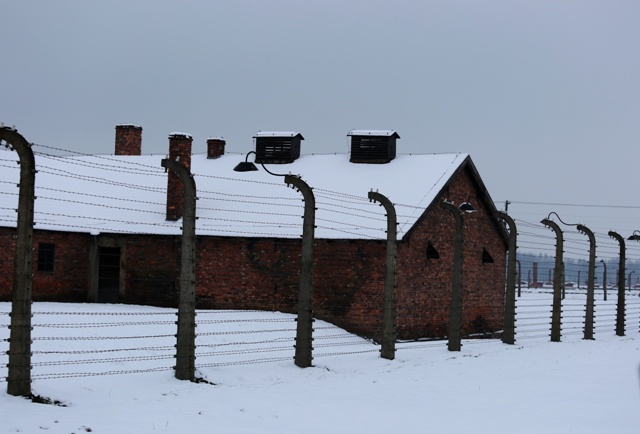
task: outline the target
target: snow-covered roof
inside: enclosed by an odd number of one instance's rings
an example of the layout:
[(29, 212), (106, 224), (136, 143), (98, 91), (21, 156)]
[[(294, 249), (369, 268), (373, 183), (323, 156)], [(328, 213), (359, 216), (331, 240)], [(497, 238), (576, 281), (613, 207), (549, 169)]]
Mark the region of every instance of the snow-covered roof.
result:
[(393, 130), (352, 130), (346, 135), (351, 136), (383, 136), (387, 137), (395, 135), (399, 138), (398, 133)]
[(295, 137), (299, 135), (303, 139), (302, 134), (296, 131), (259, 131), (252, 137), (254, 138), (267, 137)]
[[(36, 229), (94, 233), (124, 233), (181, 234), (181, 222), (165, 221), (167, 176), (160, 164), (165, 155), (121, 156), (89, 156), (57, 157), (39, 154), (35, 145), (37, 171), (35, 214)], [(354, 164), (349, 162), (349, 154), (303, 155), (291, 164), (273, 164), (266, 166), (273, 173), (301, 175), (303, 180), (313, 188), (316, 201), (316, 237), (337, 239), (386, 238), (386, 220), (384, 209), (368, 200), (368, 192), (374, 190), (384, 195), (396, 205), (399, 239), (411, 228), (465, 159), (468, 154), (440, 154), (400, 155), (387, 164)], [(226, 154), (217, 159), (207, 159), (205, 154), (192, 155), (191, 170), (195, 179), (198, 199), (196, 230), (198, 235), (297, 238), (301, 236), (304, 205), (301, 194), (285, 185), (284, 178), (270, 175), (261, 168), (254, 172), (234, 172), (232, 168), (245, 159), (245, 155)], [(0, 198), (0, 226), (15, 226), (18, 197), (19, 168), (17, 152), (0, 150)]]

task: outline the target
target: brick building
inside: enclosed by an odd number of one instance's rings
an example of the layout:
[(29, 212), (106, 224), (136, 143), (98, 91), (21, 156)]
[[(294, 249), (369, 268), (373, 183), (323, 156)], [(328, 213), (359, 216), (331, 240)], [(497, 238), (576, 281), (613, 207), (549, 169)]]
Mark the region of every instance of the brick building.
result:
[[(470, 199), (477, 212), (464, 215), (463, 332), (502, 329), (507, 234), (496, 218), (496, 209), (470, 157), (465, 154), (396, 154), (397, 132), (350, 131), (351, 153), (322, 155), (304, 154), (301, 134), (294, 132), (259, 132), (255, 138), (256, 162), (265, 164), (270, 172), (299, 174), (313, 189), (317, 204), (314, 256), (314, 315), (359, 334), (375, 338), (380, 334), (385, 266), (385, 210), (366, 198), (372, 188), (392, 200), (398, 215), (397, 285), (398, 337), (404, 339), (445, 336), (451, 290), (455, 225), (452, 216), (438, 205), (443, 199), (458, 204)], [(174, 307), (177, 302), (181, 238), (182, 186), (171, 172), (165, 173), (159, 164), (164, 155), (141, 155), (142, 128), (134, 125), (116, 126), (116, 155), (55, 157), (35, 145), (37, 174), (36, 183), (33, 300), (63, 301), (116, 302)], [(300, 264), (303, 203), (301, 195), (264, 170), (242, 173), (232, 171), (245, 155), (225, 153), (224, 139), (211, 137), (202, 153), (192, 153), (192, 138), (186, 133), (172, 133), (169, 137), (169, 157), (186, 165), (194, 176), (198, 197), (196, 289), (198, 308), (296, 311)], [(0, 151), (0, 192), (5, 199), (0, 218), (0, 300), (11, 299), (12, 264), (15, 251), (15, 214), (18, 174), (13, 151)]]

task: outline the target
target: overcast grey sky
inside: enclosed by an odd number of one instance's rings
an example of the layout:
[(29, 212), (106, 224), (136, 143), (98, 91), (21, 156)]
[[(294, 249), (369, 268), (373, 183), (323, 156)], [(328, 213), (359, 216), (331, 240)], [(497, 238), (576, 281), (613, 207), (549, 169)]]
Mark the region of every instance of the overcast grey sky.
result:
[[(229, 152), (251, 151), (253, 134), (259, 130), (295, 130), (304, 134), (303, 153), (347, 152), (347, 132), (352, 129), (395, 129), (400, 135), (398, 153), (469, 152), (498, 207), (508, 198), (512, 216), (536, 222), (554, 210), (567, 221), (582, 222), (596, 231), (616, 230), (625, 235), (640, 227), (638, 148), (640, 133), (640, 11), (639, 1), (426, 1), (255, 1), (16, 1), (2, 0), (0, 91), (0, 122), (15, 126), (29, 141), (76, 151), (105, 154), (113, 152), (114, 126), (124, 122), (143, 126), (143, 153), (166, 153), (170, 132), (187, 132), (194, 136), (194, 152), (204, 152), (207, 136), (224, 136)], [(608, 207), (533, 206), (518, 202), (565, 203)]]

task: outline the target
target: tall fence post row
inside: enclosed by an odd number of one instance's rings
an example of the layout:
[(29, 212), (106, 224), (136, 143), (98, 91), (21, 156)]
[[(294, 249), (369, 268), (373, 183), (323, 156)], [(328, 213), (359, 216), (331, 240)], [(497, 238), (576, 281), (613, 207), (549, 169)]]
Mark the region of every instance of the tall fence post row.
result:
[(196, 315), (195, 308), (196, 299), (195, 290), (196, 244), (195, 228), (196, 214), (196, 183), (188, 168), (179, 162), (163, 158), (161, 165), (175, 173), (184, 185), (184, 196), (181, 249), (179, 301), (178, 310), (175, 378), (182, 380), (195, 381), (195, 319)]
[(393, 205), (387, 197), (377, 192), (369, 191), (368, 198), (373, 201), (379, 202), (385, 209), (387, 217), (387, 231), (386, 258), (385, 262), (386, 266), (384, 286), (383, 311), (381, 349), (381, 357), (392, 361), (395, 357), (396, 325), (396, 280), (397, 258), (397, 219), (395, 209)]
[(2, 126), (0, 130), (0, 141), (4, 140), (18, 153), (20, 168), (19, 200), (17, 212), (17, 232), (12, 293), (12, 307), (10, 325), (8, 376), (7, 393), (16, 396), (31, 396), (31, 331), (32, 275), (33, 271), (32, 264), (35, 188), (35, 176), (36, 172), (34, 155), (30, 145), (23, 136), (13, 128)]

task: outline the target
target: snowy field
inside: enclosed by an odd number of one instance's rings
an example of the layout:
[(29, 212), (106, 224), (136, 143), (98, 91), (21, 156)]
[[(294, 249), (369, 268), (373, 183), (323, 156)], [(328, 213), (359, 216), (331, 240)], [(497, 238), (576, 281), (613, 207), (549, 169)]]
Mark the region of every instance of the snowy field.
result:
[(595, 341), (581, 340), (584, 291), (568, 292), (563, 308), (565, 321), (561, 343), (549, 343), (550, 294), (548, 290), (524, 290), (518, 301), (517, 344), (512, 346), (490, 339), (464, 340), (462, 352), (448, 352), (444, 341), (401, 343), (393, 362), (379, 358), (378, 346), (321, 321), (315, 322), (314, 367), (300, 370), (293, 363), (294, 316), (279, 313), (212, 311), (198, 311), (197, 365), (199, 375), (209, 382), (193, 383), (176, 380), (172, 373), (176, 310), (119, 305), (35, 303), (33, 341), (33, 393), (60, 402), (61, 406), (40, 404), (6, 394), (9, 303), (0, 303), (0, 429), (0, 433), (249, 433), (537, 433), (640, 433), (640, 299), (636, 290), (628, 294), (626, 337), (615, 337), (615, 294), (610, 292), (607, 302), (597, 293)]

